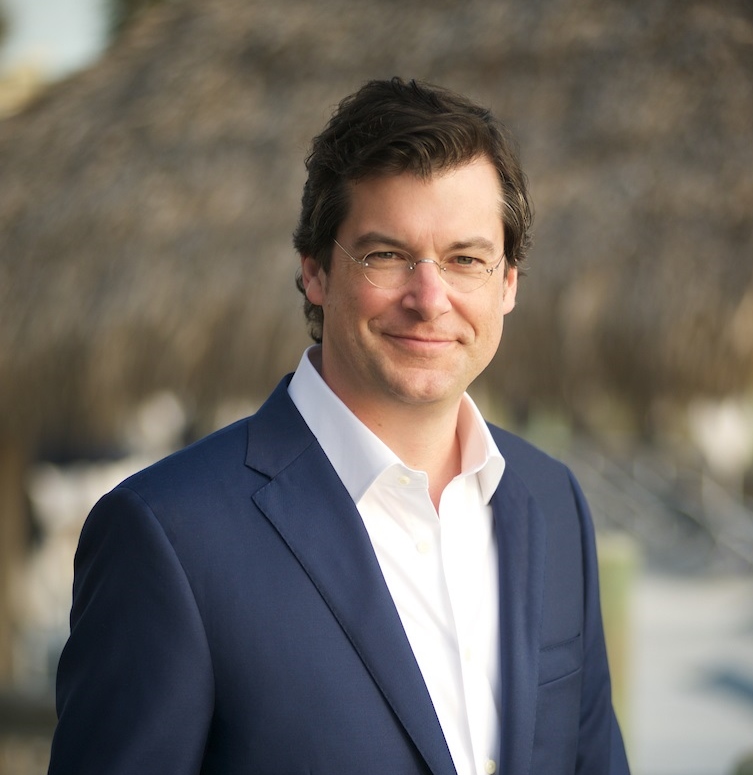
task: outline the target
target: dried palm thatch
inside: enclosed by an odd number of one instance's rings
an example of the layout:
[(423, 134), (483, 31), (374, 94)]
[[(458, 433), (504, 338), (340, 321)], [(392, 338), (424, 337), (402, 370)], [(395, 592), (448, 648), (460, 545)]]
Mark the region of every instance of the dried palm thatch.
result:
[(399, 3), (392, 0), (278, 0), (187, 0), (149, 11), (96, 66), (57, 86), (21, 115), (0, 123), (0, 433), (38, 437), (109, 437), (133, 402), (160, 388), (174, 389), (198, 416), (208, 416), (222, 398), (262, 394), (295, 362), (306, 338), (292, 279), (297, 264), (288, 239), (295, 222), (306, 149), (338, 100), (368, 78), (403, 74), (455, 87), (490, 105), (518, 134), (538, 213), (537, 239), (518, 309), (508, 323), (503, 351), (487, 375), (493, 391), (523, 410), (531, 404), (565, 406), (582, 414), (599, 393), (615, 393), (642, 418), (656, 396), (686, 400), (693, 395), (739, 392), (753, 385), (753, 273), (751, 223), (753, 148), (753, 8), (744, 2), (616, 0), (576, 3), (484, 0)]
[(306, 336), (292, 279), (297, 264), (288, 239), (296, 218), (306, 148), (340, 98), (369, 78), (399, 74), (445, 84), (490, 105), (518, 134), (538, 211), (537, 241), (517, 310), (509, 320), (501, 354), (485, 376), (490, 393), (524, 412), (531, 406), (561, 407), (586, 420), (603, 395), (617, 396), (645, 428), (656, 400), (742, 392), (753, 387), (753, 175), (753, 8), (747, 0), (583, 0), (574, 3), (557, 0), (277, 0), (183, 0), (147, 11), (97, 65), (54, 87), (28, 110), (0, 123), (0, 676), (9, 674), (7, 588), (14, 553), (22, 542), (19, 518), (24, 449), (39, 441), (112, 440), (129, 408), (155, 390), (173, 389), (201, 423), (224, 398), (264, 395), (283, 371), (294, 366)]

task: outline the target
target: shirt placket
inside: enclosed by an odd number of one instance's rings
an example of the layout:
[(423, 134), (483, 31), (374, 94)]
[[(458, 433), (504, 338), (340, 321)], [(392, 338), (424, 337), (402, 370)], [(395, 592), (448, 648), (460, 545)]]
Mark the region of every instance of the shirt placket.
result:
[(489, 589), (492, 583), (488, 577), (490, 542), (490, 530), (479, 508), (469, 508), (468, 504), (480, 504), (476, 477), (464, 477), (450, 484), (443, 495), (440, 516), (443, 567), (455, 623), (469, 731), (474, 758), (474, 773), (493, 773), (496, 769), (496, 723), (497, 713), (493, 690), (489, 682), (488, 666), (490, 646), (488, 642), (490, 629), (485, 619), (490, 615)]

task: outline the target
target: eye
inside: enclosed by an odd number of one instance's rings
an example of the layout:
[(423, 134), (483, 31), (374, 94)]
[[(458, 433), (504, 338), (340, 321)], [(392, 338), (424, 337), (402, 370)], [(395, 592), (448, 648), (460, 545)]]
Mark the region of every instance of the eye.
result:
[(458, 268), (469, 269), (480, 269), (485, 267), (487, 262), (482, 259), (476, 257), (464, 255), (453, 257), (449, 263)]
[(391, 264), (398, 264), (410, 261), (409, 257), (405, 254), (394, 251), (375, 251), (368, 254), (363, 258), (366, 265), (374, 266), (378, 265), (383, 266)]

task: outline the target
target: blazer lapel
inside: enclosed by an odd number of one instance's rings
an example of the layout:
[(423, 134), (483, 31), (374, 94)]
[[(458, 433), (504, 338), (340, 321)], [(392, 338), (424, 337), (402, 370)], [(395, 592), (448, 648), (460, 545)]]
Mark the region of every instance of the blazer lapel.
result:
[(320, 447), (290, 400), (285, 379), (255, 417), (250, 419), (247, 465), (269, 476), (270, 481), (252, 495), (254, 502), (274, 526), (302, 566), (338, 621), (387, 701), (435, 775), (455, 775), (455, 769), (426, 687), (384, 579), (366, 530), (354, 504)]
[(499, 487), (492, 500), (499, 557), (501, 673), (501, 746), (499, 771), (524, 775), (529, 772), (534, 733), (537, 695), (539, 636), (543, 602), (546, 526), (542, 515), (526, 486), (508, 464)]

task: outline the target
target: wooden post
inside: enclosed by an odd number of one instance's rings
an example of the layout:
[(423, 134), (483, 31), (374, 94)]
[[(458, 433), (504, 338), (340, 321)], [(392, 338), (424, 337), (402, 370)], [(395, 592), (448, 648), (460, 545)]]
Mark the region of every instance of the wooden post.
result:
[(26, 510), (24, 492), (25, 457), (21, 444), (15, 444), (9, 439), (0, 439), (0, 687), (10, 685), (13, 675), (13, 643), (15, 631), (14, 612), (14, 605), (12, 597), (13, 584), (21, 562), (24, 546)]
[(602, 613), (612, 681), (613, 704), (628, 748), (630, 735), (629, 702), (631, 633), (631, 598), (638, 561), (638, 553), (634, 542), (626, 536), (614, 534), (605, 534), (598, 537), (598, 546)]

